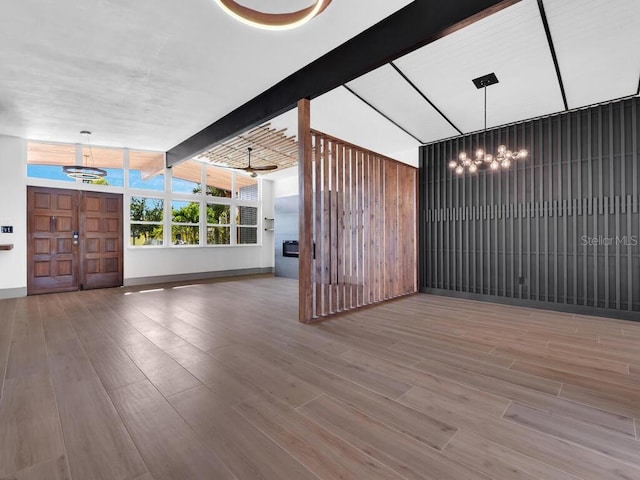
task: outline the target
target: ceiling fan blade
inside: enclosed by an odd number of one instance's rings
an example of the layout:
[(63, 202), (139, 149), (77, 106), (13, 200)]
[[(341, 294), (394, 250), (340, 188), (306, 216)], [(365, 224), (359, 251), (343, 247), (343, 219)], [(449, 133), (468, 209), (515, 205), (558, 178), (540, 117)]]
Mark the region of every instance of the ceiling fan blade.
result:
[(268, 165), (264, 166), (255, 166), (241, 168), (244, 170), (249, 171), (265, 171), (274, 170), (278, 168), (277, 165)]

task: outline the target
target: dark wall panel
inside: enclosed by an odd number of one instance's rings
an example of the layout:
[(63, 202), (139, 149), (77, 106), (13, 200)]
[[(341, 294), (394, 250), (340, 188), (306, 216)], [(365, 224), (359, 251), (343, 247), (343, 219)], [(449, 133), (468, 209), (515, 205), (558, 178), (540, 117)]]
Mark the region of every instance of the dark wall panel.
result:
[(638, 138), (640, 134), (640, 99), (635, 98), (487, 131), (486, 149), (493, 152), (501, 142), (513, 148), (528, 148), (529, 158), (517, 162), (507, 171), (457, 175), (446, 165), (461, 151), (471, 152), (483, 142), (480, 133), (421, 147), (419, 208), (421, 213), (420, 264), (420, 291), (511, 300), (516, 303), (542, 302), (547, 306), (578, 311), (624, 311), (630, 319), (640, 310), (640, 226), (638, 208)]

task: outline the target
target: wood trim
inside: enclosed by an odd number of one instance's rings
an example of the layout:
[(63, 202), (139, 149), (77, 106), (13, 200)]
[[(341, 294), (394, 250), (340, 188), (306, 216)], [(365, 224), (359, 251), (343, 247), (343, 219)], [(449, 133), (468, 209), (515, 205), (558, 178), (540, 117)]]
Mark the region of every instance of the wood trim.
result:
[(312, 182), (312, 142), (310, 126), (310, 100), (303, 99), (298, 102), (298, 149), (299, 193), (300, 197), (299, 210), (299, 319), (300, 323), (310, 323), (313, 315), (311, 284), (312, 268), (312, 258), (313, 250), (312, 231), (313, 227), (312, 222), (313, 209), (312, 198), (313, 189)]
[(0, 251), (6, 251), (11, 250), (15, 247), (14, 246), (13, 244), (4, 244), (0, 245)]

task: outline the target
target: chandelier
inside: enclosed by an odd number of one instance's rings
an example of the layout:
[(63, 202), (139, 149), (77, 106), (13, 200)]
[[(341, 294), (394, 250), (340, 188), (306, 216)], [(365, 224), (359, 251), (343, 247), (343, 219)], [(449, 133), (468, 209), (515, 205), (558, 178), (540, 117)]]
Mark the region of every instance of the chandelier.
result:
[(83, 130), (79, 133), (86, 137), (86, 142), (89, 148), (89, 155), (83, 155), (84, 161), (82, 165), (63, 166), (63, 171), (69, 178), (78, 179), (88, 182), (96, 180), (106, 176), (108, 174), (105, 170), (88, 165), (90, 159), (93, 164), (93, 158), (91, 146), (89, 139), (92, 132)]
[(524, 160), (528, 155), (527, 150), (523, 149), (516, 151), (510, 150), (507, 146), (503, 145), (498, 146), (496, 154), (487, 153), (486, 148), (487, 114), (487, 87), (499, 82), (494, 72), (472, 80), (478, 89), (484, 88), (484, 119), (483, 146), (478, 148), (475, 152), (474, 158), (470, 156), (465, 152), (459, 153), (457, 160), (450, 160), (449, 166), (456, 174), (460, 175), (467, 171), (470, 173), (475, 173), (479, 170), (484, 169), (497, 170), (509, 168), (513, 160)]
[(325, 8), (330, 4), (332, 0), (317, 0), (310, 6), (298, 11), (283, 13), (267, 13), (247, 7), (234, 0), (215, 0), (222, 10), (232, 17), (241, 22), (253, 27), (270, 30), (285, 30), (300, 27), (324, 11)]

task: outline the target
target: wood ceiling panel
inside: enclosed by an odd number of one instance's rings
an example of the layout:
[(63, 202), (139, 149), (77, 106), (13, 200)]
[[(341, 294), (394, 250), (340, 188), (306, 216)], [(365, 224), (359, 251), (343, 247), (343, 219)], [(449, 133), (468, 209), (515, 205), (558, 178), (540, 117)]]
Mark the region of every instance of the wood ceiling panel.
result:
[(265, 124), (224, 142), (199, 155), (198, 160), (214, 165), (232, 168), (240, 168), (248, 166), (248, 148), (252, 147), (251, 162), (252, 166), (276, 165), (280, 170), (297, 165), (297, 142), (294, 136), (287, 134), (287, 129), (279, 129), (271, 128), (269, 124)]

